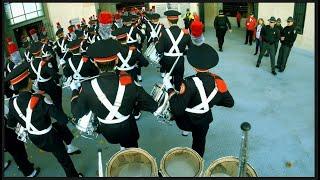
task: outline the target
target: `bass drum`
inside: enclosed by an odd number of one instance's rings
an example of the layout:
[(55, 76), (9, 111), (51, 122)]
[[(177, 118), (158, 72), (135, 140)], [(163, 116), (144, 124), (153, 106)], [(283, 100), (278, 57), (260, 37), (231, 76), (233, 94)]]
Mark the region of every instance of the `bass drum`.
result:
[(177, 147), (168, 151), (163, 157), (160, 164), (160, 172), (163, 177), (201, 177), (203, 172), (204, 166), (204, 162), (202, 158), (197, 152), (190, 148), (186, 147)]
[(158, 175), (158, 170), (155, 158), (154, 158), (146, 151), (140, 148), (129, 148), (124, 150), (120, 151), (113, 155), (107, 164), (106, 171), (106, 177), (157, 177)]
[[(239, 164), (239, 160), (237, 157), (231, 156), (227, 156), (218, 159), (212, 162), (211, 164), (205, 172), (204, 175), (204, 177), (236, 177), (238, 176)], [(246, 177), (258, 177), (256, 172), (253, 167), (249, 164), (247, 162), (245, 169), (246, 173)]]

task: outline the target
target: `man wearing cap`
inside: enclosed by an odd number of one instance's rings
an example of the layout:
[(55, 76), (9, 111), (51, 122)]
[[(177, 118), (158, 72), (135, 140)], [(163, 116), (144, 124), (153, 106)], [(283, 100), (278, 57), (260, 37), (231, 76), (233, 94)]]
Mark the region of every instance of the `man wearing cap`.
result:
[(6, 68), (6, 71), (9, 73), (18, 65), (21, 63), (22, 63), (22, 58), (18, 49), (18, 46), (10, 39), (12, 38), (8, 38), (7, 41), (8, 45), (7, 43), (7, 51), (9, 55), (9, 58), (7, 58), (11, 61), (8, 61)]
[(31, 62), (33, 59), (32, 53), (30, 51), (30, 46), (31, 48), (30, 43), (29, 41), (26, 41), (23, 43), (23, 47), (25, 51), (24, 52), (24, 57), (27, 62)]
[(94, 28), (95, 27), (91, 27), (89, 28), (88, 29), (88, 38), (87, 39), (90, 44), (93, 44), (96, 40), (97, 33), (96, 32)]
[(85, 56), (86, 55), (86, 51), (90, 44), (87, 39), (86, 39), (84, 34), (82, 30), (76, 30), (75, 32), (77, 36), (77, 38), (81, 40), (80, 45), (80, 51), (81, 55)]
[(66, 46), (69, 42), (67, 39), (68, 38), (64, 36), (64, 32), (62, 27), (58, 28), (58, 26), (57, 25), (58, 30), (56, 31), (56, 35), (58, 38), (54, 43), (53, 49), (54, 49), (58, 56), (60, 60), (59, 65), (60, 66), (65, 63), (65, 58), (66, 60), (69, 56), (70, 58), (70, 53), (68, 53)]
[(189, 29), (191, 22), (191, 21), (193, 18), (193, 17), (189, 9), (189, 7), (186, 11), (185, 17), (183, 19), (185, 27), (185, 29)]
[(51, 58), (49, 59), (52, 64), (53, 68), (58, 72), (59, 71), (58, 66), (58, 64), (56, 58), (56, 54), (54, 50), (53, 51), (54, 43), (50, 40), (48, 39), (47, 35), (40, 34), (39, 38), (41, 43), (42, 43), (42, 56), (46, 57), (50, 56), (47, 54), (50, 54)]
[(245, 44), (248, 44), (248, 39), (249, 41), (249, 45), (252, 45), (253, 35), (254, 32), (257, 24), (257, 22), (253, 14), (253, 12), (251, 12), (249, 17), (247, 18), (246, 23), (246, 35)]
[[(60, 125), (66, 125), (68, 122), (68, 118), (60, 109), (55, 106), (51, 100), (40, 94), (31, 94), (32, 82), (29, 77), (30, 73), (28, 69), (29, 65), (28, 63), (23, 63), (16, 68), (7, 76), (6, 81), (10, 82), (14, 89), (19, 91), (19, 95), (17, 97), (9, 99), (9, 109), (7, 126), (10, 128), (15, 128), (19, 123), (27, 134), (28, 138), (40, 149), (48, 152), (52, 152), (53, 154), (64, 169), (65, 172), (68, 177), (80, 177), (74, 166), (68, 154), (62, 139), (63, 139), (60, 127)], [(57, 120), (56, 124), (51, 122), (51, 117)]]
[(66, 34), (66, 38), (67, 36), (68, 41), (72, 41), (72, 40), (76, 39), (75, 30), (75, 26), (71, 24), (72, 25), (68, 26), (68, 33)]
[[(140, 38), (141, 43), (143, 39), (144, 41), (144, 36), (141, 32), (134, 24), (135, 24), (135, 20), (132, 19), (138, 19), (138, 16), (136, 15), (128, 14), (130, 15), (125, 15), (123, 16), (123, 20), (124, 26), (122, 27), (127, 33), (127, 45), (136, 47), (141, 53), (141, 49), (138, 48), (142, 48), (138, 41)], [(137, 73), (138, 81), (140, 82), (142, 81), (141, 72), (141, 67), (138, 66), (137, 69)]]
[(114, 22), (112, 26), (113, 31), (114, 30), (122, 27), (123, 25), (122, 19), (119, 13), (116, 13), (114, 16)]
[(291, 49), (292, 48), (297, 36), (297, 28), (293, 25), (294, 21), (292, 17), (289, 17), (287, 20), (287, 26), (281, 31), (280, 36), (281, 47), (280, 48), (277, 61), (277, 66), (275, 67), (279, 69), (279, 72), (283, 72), (285, 70), (286, 66), (287, 60), (289, 56)]
[(87, 54), (90, 58), (93, 58), (96, 65), (100, 70), (100, 76), (91, 80), (85, 81), (81, 84), (81, 89), (79, 90), (79, 86), (74, 82), (71, 83), (72, 94), (71, 103), (71, 111), (75, 118), (78, 119), (89, 113), (91, 111), (97, 117), (96, 119), (99, 123), (97, 131), (103, 135), (110, 144), (116, 144), (120, 143), (120, 146), (124, 148), (134, 147), (138, 147), (138, 142), (139, 134), (136, 122), (133, 118), (132, 113), (134, 106), (138, 105), (140, 109), (145, 111), (154, 112), (157, 110), (157, 104), (153, 99), (142, 87), (135, 84), (130, 75), (125, 72), (120, 72), (120, 76), (114, 72), (114, 68), (118, 61), (118, 57), (117, 55), (120, 51), (121, 47), (119, 42), (113, 39), (108, 39), (99, 41), (88, 47)]
[[(279, 31), (281, 33), (283, 29), (283, 28), (281, 24), (281, 20), (282, 19), (278, 18), (277, 19), (275, 26)], [(280, 40), (280, 36), (278, 40), (275, 44), (275, 54), (277, 54), (279, 42)]]
[(147, 21), (146, 30), (147, 48), (152, 42), (155, 43), (158, 41), (161, 34), (165, 29), (164, 25), (159, 22), (160, 15), (158, 13), (154, 13), (149, 16), (151, 20), (152, 21)]
[(209, 129), (209, 125), (213, 120), (211, 109), (214, 105), (228, 107), (233, 107), (234, 103), (233, 98), (229, 92), (226, 84), (222, 78), (208, 71), (218, 64), (219, 58), (217, 52), (209, 45), (205, 43), (198, 46), (192, 44), (187, 52), (187, 60), (194, 69), (196, 73), (195, 75), (187, 77), (184, 79), (179, 92), (175, 92), (168, 76), (163, 79), (164, 86), (170, 97), (170, 109), (173, 115), (173, 118), (179, 128), (185, 131), (191, 131), (193, 136), (192, 149), (199, 153), (200, 156), (203, 157), (205, 149), (206, 135)]
[[(34, 168), (34, 164), (29, 161), (25, 146), (23, 141), (19, 140), (17, 139), (19, 139), (15, 131), (15, 129), (9, 128), (7, 127), (9, 109), (8, 105), (5, 101), (4, 106), (4, 114), (3, 118), (4, 128), (4, 144), (5, 152), (8, 151), (13, 158), (17, 165), (19, 170), (22, 172), (25, 177), (35, 177), (39, 174), (40, 170), (40, 168)], [(5, 98), (12, 98), (14, 95), (19, 93), (19, 91), (10, 89), (9, 86), (11, 85), (9, 81), (5, 81), (4, 84), (4, 92)], [(12, 161), (8, 160), (8, 165), (4, 167), (5, 171)], [(7, 72), (4, 77), (6, 80), (7, 73), (9, 72)], [(19, 67), (19, 64), (18, 66), (15, 67)]]
[(37, 42), (38, 41), (38, 37), (37, 32), (35, 29), (31, 29), (29, 32), (31, 37), (32, 38), (31, 43)]
[(185, 53), (186, 48), (191, 42), (190, 35), (181, 30), (178, 26), (177, 23), (179, 19), (180, 12), (173, 10), (169, 10), (163, 13), (167, 18), (169, 22), (170, 27), (165, 29), (160, 37), (158, 42), (156, 46), (157, 53), (163, 56), (159, 63), (163, 66), (165, 73), (169, 73), (169, 72), (173, 65), (176, 59), (178, 58), (178, 61), (171, 75), (173, 83), (176, 89), (179, 90), (181, 84), (183, 80), (184, 70), (184, 58), (183, 54)]
[(231, 32), (231, 25), (227, 17), (223, 14), (223, 10), (219, 10), (219, 15), (215, 17), (214, 23), (214, 27), (216, 31), (216, 36), (218, 41), (219, 51), (221, 52), (223, 51), (222, 47), (224, 42), (224, 37), (226, 33), (226, 32), (229, 28), (229, 32)]
[(99, 69), (90, 61), (88, 57), (83, 56), (80, 52), (82, 40), (81, 39), (77, 39), (72, 41), (67, 45), (67, 47), (72, 54), (72, 56), (65, 61), (67, 61), (65, 65), (64, 67), (63, 65), (63, 73), (66, 78), (70, 77), (73, 79), (71, 80), (79, 81), (83, 80), (88, 77), (95, 76), (99, 74)]
[(280, 35), (279, 29), (275, 28), (275, 24), (276, 20), (275, 17), (272, 16), (268, 21), (269, 21), (269, 25), (263, 27), (261, 30), (260, 36), (262, 37), (262, 45), (261, 49), (257, 62), (256, 66), (257, 68), (260, 66), (261, 62), (261, 60), (266, 51), (268, 50), (270, 54), (272, 75), (273, 74), (274, 75), (278, 74), (275, 71), (275, 43), (277, 43)]

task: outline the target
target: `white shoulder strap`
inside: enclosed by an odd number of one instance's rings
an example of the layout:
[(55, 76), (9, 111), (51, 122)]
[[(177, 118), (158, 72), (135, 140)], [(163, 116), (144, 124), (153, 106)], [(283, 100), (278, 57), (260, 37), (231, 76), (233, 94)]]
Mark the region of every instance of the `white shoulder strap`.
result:
[[(178, 40), (175, 40), (170, 30), (168, 29), (170, 28), (166, 28), (166, 31), (172, 43), (172, 47), (170, 48), (169, 52), (165, 52), (164, 55), (167, 56), (175, 57), (179, 56), (183, 56), (183, 53), (180, 53), (180, 49), (179, 49), (178, 45), (180, 42), (184, 34), (182, 30), (181, 31), (177, 39)], [(175, 53), (173, 52), (176, 51)]]
[(73, 76), (74, 79), (79, 80), (84, 79), (80, 74), (80, 72), (84, 62), (81, 60), (83, 59), (81, 59), (77, 68), (77, 70), (75, 67), (72, 62), (71, 56), (68, 60), (68, 62), (70, 66), (70, 67), (74, 73)]
[(97, 78), (91, 80), (91, 85), (96, 95), (101, 103), (108, 109), (109, 113), (105, 119), (98, 118), (99, 121), (106, 124), (111, 124), (118, 123), (122, 122), (126, 120), (131, 116), (129, 115), (125, 116), (119, 113), (119, 111), (118, 111), (121, 105), (125, 90), (125, 86), (121, 85), (121, 84), (119, 81), (118, 89), (114, 105), (112, 105), (103, 92), (100, 87), (97, 81)]
[(120, 67), (117, 67), (117, 69), (124, 71), (128, 71), (133, 69), (134, 68), (136, 67), (134, 66), (130, 66), (128, 63), (132, 56), (133, 50), (129, 50), (126, 58), (125, 60), (120, 52), (117, 55), (122, 63)]
[(8, 62), (7, 67), (7, 69), (10, 74), (11, 71), (10, 66)]
[(132, 36), (131, 36), (134, 28), (132, 25), (128, 34), (127, 44), (128, 43), (133, 43), (137, 42), (137, 40), (132, 38)]
[(199, 92), (200, 96), (202, 102), (198, 105), (192, 108), (187, 108), (184, 110), (191, 113), (202, 114), (208, 112), (210, 108), (209, 105), (210, 101), (214, 98), (218, 91), (217, 85), (215, 85), (215, 87), (211, 94), (210, 94), (208, 98), (206, 96), (205, 90), (202, 82), (198, 77), (194, 77), (192, 78), (195, 83), (196, 86)]
[(26, 110), (26, 116), (22, 114), (21, 110), (20, 109), (17, 104), (17, 99), (16, 97), (13, 101), (14, 108), (18, 114), (20, 118), (24, 120), (26, 124), (26, 128), (29, 133), (35, 135), (41, 135), (45, 134), (51, 130), (52, 126), (51, 123), (49, 127), (45, 129), (40, 131), (34, 127), (31, 123), (32, 112), (33, 112), (31, 108), (30, 109), (31, 98), (28, 104), (28, 106)]

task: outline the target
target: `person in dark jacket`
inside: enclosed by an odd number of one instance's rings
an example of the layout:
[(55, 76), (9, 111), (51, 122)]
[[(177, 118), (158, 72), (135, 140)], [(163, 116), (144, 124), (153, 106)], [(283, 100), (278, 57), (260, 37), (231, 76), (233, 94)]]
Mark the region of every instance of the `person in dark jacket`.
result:
[(214, 27), (216, 31), (216, 35), (218, 42), (219, 47), (219, 51), (221, 52), (223, 51), (222, 47), (224, 42), (224, 37), (226, 33), (226, 32), (229, 28), (229, 32), (231, 32), (231, 25), (227, 17), (223, 14), (223, 10), (219, 10), (219, 15), (215, 17), (214, 23)]
[(217, 52), (209, 45), (204, 43), (199, 46), (195, 45), (191, 45), (187, 53), (187, 58), (189, 63), (193, 67), (197, 74), (185, 78), (178, 93), (174, 90), (172, 85), (168, 76), (164, 76), (163, 83), (170, 97), (170, 109), (177, 126), (184, 131), (191, 131), (193, 139), (192, 148), (202, 157), (204, 156), (206, 137), (209, 127), (209, 125), (213, 120), (211, 109), (214, 105), (218, 106), (233, 107), (234, 103), (233, 98), (228, 90), (227, 86), (223, 79), (214, 73), (209, 72), (209, 70), (218, 64), (219, 58)]
[(257, 68), (260, 66), (261, 62), (261, 60), (266, 51), (268, 50), (270, 54), (272, 75), (273, 74), (274, 75), (278, 74), (275, 71), (275, 44), (278, 40), (280, 35), (279, 29), (275, 28), (275, 24), (276, 20), (273, 16), (267, 21), (269, 21), (269, 25), (263, 27), (260, 35), (262, 39), (262, 45), (261, 49), (257, 62), (256, 66)]
[(289, 56), (291, 49), (292, 48), (297, 36), (297, 27), (294, 26), (294, 21), (292, 17), (289, 17), (287, 20), (287, 26), (281, 31), (280, 36), (281, 47), (280, 48), (277, 61), (277, 66), (275, 67), (279, 69), (279, 72), (283, 72), (285, 70), (286, 66), (287, 60)]

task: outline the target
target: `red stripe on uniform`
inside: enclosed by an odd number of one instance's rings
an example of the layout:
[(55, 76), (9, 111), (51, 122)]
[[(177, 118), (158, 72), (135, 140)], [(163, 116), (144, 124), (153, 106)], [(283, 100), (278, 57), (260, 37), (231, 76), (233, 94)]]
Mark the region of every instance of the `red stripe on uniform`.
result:
[(11, 85), (14, 85), (20, 82), (24, 79), (30, 75), (28, 74), (30, 74), (28, 70), (26, 70), (26, 71), (15, 78), (11, 80), (10, 81)]
[(96, 62), (100, 62), (100, 63), (113, 61), (117, 59), (117, 55), (114, 55), (114, 56), (99, 58), (94, 58), (95, 63)]

